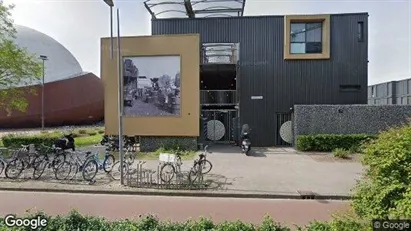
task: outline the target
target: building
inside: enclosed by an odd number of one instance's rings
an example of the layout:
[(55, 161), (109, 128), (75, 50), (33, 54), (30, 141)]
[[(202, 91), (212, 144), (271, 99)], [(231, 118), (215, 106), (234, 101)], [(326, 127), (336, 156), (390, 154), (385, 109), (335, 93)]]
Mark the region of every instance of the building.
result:
[[(201, 42), (201, 104), (202, 115), (208, 119), (218, 119), (226, 126), (226, 133), (236, 133), (232, 128), (239, 127), (232, 118), (239, 118), (241, 124), (248, 123), (253, 129), (253, 143), (258, 146), (268, 146), (284, 144), (279, 135), (279, 130), (282, 124), (291, 119), (290, 110), (295, 104), (367, 104), (368, 26), (368, 13), (356, 13), (321, 15), (260, 16), (252, 17), (243, 16), (244, 5), (236, 7), (210, 6), (197, 10), (187, 3), (178, 10), (185, 11), (188, 18), (163, 18), (159, 18), (165, 10), (156, 14), (154, 6), (146, 5), (152, 16), (152, 35), (189, 34), (199, 34)], [(226, 141), (234, 139), (237, 134), (229, 134), (220, 138)]]
[[(173, 4), (167, 9), (167, 2), (153, 3), (149, 0), (144, 3), (152, 16), (152, 36), (126, 37), (121, 38), (122, 55), (123, 59), (130, 59), (142, 75), (153, 81), (153, 87), (147, 87), (144, 91), (142, 99), (124, 106), (124, 134), (140, 136), (140, 148), (147, 150), (162, 145), (166, 142), (192, 144), (211, 142), (232, 143), (238, 141), (240, 125), (247, 123), (252, 129), (251, 134), (254, 146), (292, 145), (285, 142), (280, 134), (292, 134), (291, 116), (294, 104), (367, 104), (368, 30), (368, 13), (306, 15), (266, 16), (249, 17), (243, 16), (244, 1), (208, 1), (192, 4), (188, 1)], [(154, 84), (162, 74), (156, 72), (168, 65), (162, 58), (177, 54), (181, 57), (181, 63), (177, 66), (181, 67), (181, 96), (171, 96), (181, 102), (176, 108), (160, 117), (159, 103), (162, 90), (155, 89)], [(102, 60), (102, 77), (105, 87), (105, 112), (106, 132), (114, 135), (118, 133), (117, 113), (117, 83), (109, 77), (116, 74), (117, 63), (116, 58), (110, 61), (107, 49), (109, 45), (109, 38), (102, 38), (101, 44)], [(162, 71), (166, 76), (175, 76), (176, 68), (171, 71)], [(142, 112), (143, 108), (151, 108), (146, 112)], [(150, 63), (149, 59), (157, 60)]]
[[(38, 57), (41, 55), (48, 57), (44, 62), (45, 69), (44, 90), (44, 120), (46, 126), (55, 126), (79, 124), (88, 124), (98, 122), (102, 120), (104, 115), (104, 91), (102, 83), (100, 79), (92, 73), (84, 72), (75, 57), (62, 45), (52, 38), (36, 30), (27, 27), (16, 25), (17, 35), (15, 42), (20, 47), (26, 48), (28, 52)], [(36, 94), (27, 94), (27, 98), (29, 105), (26, 113), (14, 111), (9, 117), (4, 110), (0, 110), (0, 128), (18, 128), (41, 127), (42, 103), (42, 79), (37, 82), (26, 81), (24, 85), (13, 86), (16, 87), (35, 89)]]
[(386, 82), (369, 86), (368, 89), (368, 104), (375, 105), (391, 105), (395, 104), (402, 105), (411, 105), (411, 79), (405, 79), (403, 80)]

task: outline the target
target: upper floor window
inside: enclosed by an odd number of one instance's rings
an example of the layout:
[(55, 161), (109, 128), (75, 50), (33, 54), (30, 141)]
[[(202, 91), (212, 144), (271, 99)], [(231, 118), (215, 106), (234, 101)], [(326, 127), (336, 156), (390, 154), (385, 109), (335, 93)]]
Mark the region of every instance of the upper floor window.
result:
[(288, 60), (319, 59), (330, 59), (330, 15), (285, 15), (284, 48), (284, 59)]
[(312, 23), (290, 23), (291, 28), (290, 37), (290, 54), (322, 54), (322, 22), (314, 22)]

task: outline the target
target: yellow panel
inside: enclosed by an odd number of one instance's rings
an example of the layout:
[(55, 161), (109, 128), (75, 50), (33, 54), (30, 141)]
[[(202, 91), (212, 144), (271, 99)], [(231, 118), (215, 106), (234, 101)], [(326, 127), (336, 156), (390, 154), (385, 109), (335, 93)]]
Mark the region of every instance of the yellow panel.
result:
[[(124, 135), (151, 136), (199, 136), (200, 100), (199, 86), (200, 44), (200, 39), (198, 34), (190, 35), (143, 36), (139, 37), (122, 37), (120, 41), (121, 59), (131, 57), (137, 63), (143, 63), (140, 58), (149, 56), (151, 60), (156, 58), (152, 56), (162, 56), (164, 61), (164, 56), (180, 56), (180, 82), (181, 86), (180, 99), (180, 112), (175, 115), (160, 116), (156, 115), (144, 116), (124, 117), (123, 122), (123, 127)], [(118, 89), (117, 52), (115, 47), (114, 57), (110, 61), (110, 38), (101, 38), (101, 76), (105, 90), (105, 129), (107, 134), (114, 135), (118, 135)], [(175, 59), (169, 62), (176, 63)], [(116, 39), (113, 46), (116, 47)], [(159, 76), (148, 76), (150, 78)], [(151, 73), (156, 73), (154, 69)]]
[[(284, 59), (289, 60), (320, 59), (330, 59), (330, 15), (288, 15), (284, 17)], [(322, 22), (322, 54), (290, 54), (290, 36), (291, 28), (290, 24), (293, 22)]]

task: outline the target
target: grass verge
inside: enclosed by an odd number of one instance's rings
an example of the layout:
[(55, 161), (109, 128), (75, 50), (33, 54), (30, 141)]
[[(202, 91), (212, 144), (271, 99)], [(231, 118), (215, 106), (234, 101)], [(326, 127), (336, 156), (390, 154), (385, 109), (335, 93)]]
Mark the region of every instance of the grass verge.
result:
[(76, 137), (75, 140), (76, 146), (81, 147), (91, 146), (94, 145), (99, 144), (102, 139), (103, 135), (104, 134), (95, 134), (97, 135), (86, 136)]

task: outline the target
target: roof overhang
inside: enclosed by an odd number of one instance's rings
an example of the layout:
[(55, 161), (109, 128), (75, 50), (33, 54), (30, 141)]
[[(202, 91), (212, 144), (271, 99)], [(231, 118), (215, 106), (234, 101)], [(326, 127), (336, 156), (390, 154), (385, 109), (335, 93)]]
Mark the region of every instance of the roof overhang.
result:
[(163, 18), (186, 18), (184, 17), (193, 18), (216, 17), (239, 17), (243, 16), (244, 12), (245, 4), (246, 0), (146, 0), (144, 4), (146, 8), (152, 17), (152, 19)]

